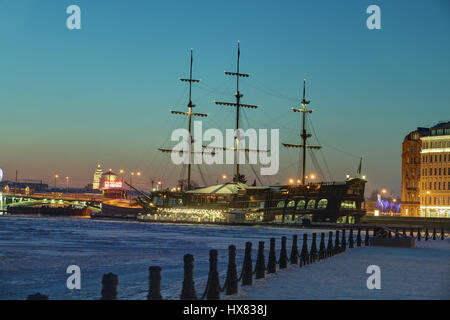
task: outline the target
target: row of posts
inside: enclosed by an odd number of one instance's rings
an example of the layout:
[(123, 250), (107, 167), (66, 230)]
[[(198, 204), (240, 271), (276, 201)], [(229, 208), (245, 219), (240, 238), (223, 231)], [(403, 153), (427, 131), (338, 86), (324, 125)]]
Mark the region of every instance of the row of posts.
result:
[[(432, 240), (436, 240), (438, 237), (442, 240), (446, 239), (445, 238), (445, 233), (443, 228), (442, 228), (440, 233), (440, 237), (438, 236), (436, 228), (433, 228), (432, 234), (430, 235), (429, 229), (425, 228), (424, 238), (427, 242), (431, 236)], [(407, 231), (405, 227), (404, 227), (402, 231), (402, 235), (400, 232), (400, 228), (395, 228), (395, 238), (399, 238), (400, 236), (401, 235), (405, 237), (407, 236)], [(417, 241), (421, 241), (422, 235), (422, 233), (421, 228), (417, 228)], [(414, 237), (414, 228), (411, 228), (410, 231), (409, 235), (410, 237)], [(391, 238), (393, 237), (390, 229), (388, 232), (388, 237)]]
[[(230, 245), (228, 249), (228, 264), (226, 278), (223, 288), (220, 285), (218, 267), (218, 251), (213, 249), (209, 253), (209, 273), (205, 290), (200, 298), (197, 297), (194, 279), (194, 256), (190, 254), (184, 255), (184, 277), (180, 300), (195, 300), (199, 299), (216, 300), (220, 299), (221, 292), (225, 291), (225, 295), (232, 295), (238, 293), (238, 283), (242, 281), (242, 286), (252, 286), (254, 274), (256, 279), (264, 279), (266, 274), (272, 274), (277, 272), (277, 264), (280, 270), (287, 268), (288, 263), (302, 267), (333, 256), (340, 253), (345, 252), (346, 248), (354, 248), (355, 243), (353, 234), (354, 230), (350, 228), (348, 245), (346, 238), (346, 230), (342, 229), (342, 238), (339, 230), (335, 230), (335, 237), (333, 242), (333, 232), (329, 230), (328, 242), (325, 246), (325, 233), (322, 232), (318, 250), (316, 244), (317, 239), (316, 232), (312, 234), (312, 244), (308, 250), (308, 234), (303, 234), (302, 250), (299, 252), (297, 243), (299, 238), (293, 234), (291, 251), (288, 258), (286, 243), (287, 239), (284, 235), (281, 239), (281, 248), (278, 260), (276, 254), (276, 239), (271, 237), (268, 261), (266, 266), (264, 251), (265, 241), (259, 241), (256, 263), (253, 270), (252, 253), (252, 242), (246, 242), (245, 247), (244, 259), (240, 277), (238, 275), (236, 264), (236, 246)], [(149, 287), (147, 300), (161, 300), (161, 266), (149, 266)], [(102, 276), (101, 300), (113, 300), (117, 299), (118, 276), (111, 272)], [(357, 228), (356, 246), (361, 247), (363, 242), (361, 234), (361, 228)], [(26, 299), (47, 299), (49, 298), (38, 293)], [(366, 228), (364, 245), (369, 247), (369, 228)], [(417, 229), (417, 241), (421, 240), (421, 230)], [(432, 235), (434, 241), (437, 237), (436, 230), (434, 227)], [(428, 228), (425, 230), (425, 241), (429, 238)], [(442, 228), (441, 233), (441, 241), (446, 237)], [(395, 237), (400, 237), (398, 227), (395, 233)], [(413, 236), (414, 229), (410, 229), (410, 236)], [(376, 236), (376, 228), (374, 228), (372, 236)], [(406, 236), (406, 229), (403, 227), (403, 236)], [(390, 229), (387, 236), (392, 237)]]

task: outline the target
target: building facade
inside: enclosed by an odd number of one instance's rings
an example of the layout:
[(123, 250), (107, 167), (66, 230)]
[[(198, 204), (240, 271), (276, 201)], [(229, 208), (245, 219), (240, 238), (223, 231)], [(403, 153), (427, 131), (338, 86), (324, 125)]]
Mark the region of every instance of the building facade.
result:
[(450, 122), (445, 122), (437, 125), (431, 128), (428, 135), (421, 137), (422, 144), (421, 153), (421, 167), (420, 190), (420, 215), (424, 217), (431, 217), (450, 218)]
[(420, 216), (420, 200), (419, 196), (420, 188), (419, 189), (420, 181), (420, 175), (421, 145), (420, 132), (419, 129), (408, 134), (404, 139), (402, 146), (402, 177), (401, 200), (401, 216)]

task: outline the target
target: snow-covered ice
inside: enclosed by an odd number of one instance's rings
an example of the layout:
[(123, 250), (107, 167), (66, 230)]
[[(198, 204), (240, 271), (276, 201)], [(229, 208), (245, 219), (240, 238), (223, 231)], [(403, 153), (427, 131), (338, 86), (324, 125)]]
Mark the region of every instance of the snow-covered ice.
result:
[[(233, 243), (237, 248), (237, 266), (240, 273), (246, 240), (253, 242), (253, 263), (255, 265), (258, 241), (266, 241), (265, 256), (267, 261), (270, 237), (276, 237), (278, 258), (281, 236), (288, 236), (287, 246), (289, 255), (293, 233), (298, 235), (300, 249), (302, 242), (302, 234), (318, 233), (318, 246), (321, 232), (328, 230), (319, 230), (226, 226), (183, 225), (104, 221), (84, 219), (4, 216), (0, 219), (0, 299), (23, 299), (36, 292), (48, 295), (52, 299), (99, 299), (102, 275), (111, 271), (119, 276), (118, 299), (146, 299), (148, 287), (148, 266), (157, 265), (162, 266), (162, 296), (167, 299), (179, 299), (183, 277), (183, 255), (189, 253), (195, 256), (194, 276), (198, 297), (202, 294), (205, 287), (208, 273), (208, 250), (217, 249), (219, 253), (218, 269), (222, 285), (227, 269), (228, 246)], [(262, 281), (256, 281), (254, 287), (239, 287), (240, 292), (237, 296), (221, 298), (247, 299), (450, 299), (450, 249), (449, 240), (421, 241), (415, 249), (394, 249), (373, 247), (349, 249), (344, 253), (303, 268), (292, 266)], [(366, 286), (366, 267), (374, 263), (381, 267), (381, 290), (368, 290)], [(66, 268), (73, 264), (81, 267), (81, 290), (69, 290), (66, 286), (67, 277)]]

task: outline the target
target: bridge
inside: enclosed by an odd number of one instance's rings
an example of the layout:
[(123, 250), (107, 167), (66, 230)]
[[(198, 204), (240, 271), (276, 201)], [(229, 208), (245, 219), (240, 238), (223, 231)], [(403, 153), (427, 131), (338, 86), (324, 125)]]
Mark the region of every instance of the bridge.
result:
[(91, 206), (94, 207), (99, 207), (102, 201), (102, 194), (90, 193), (59, 193), (55, 192), (47, 193), (27, 193), (5, 192), (0, 192), (0, 212), (6, 212), (8, 206), (30, 205), (51, 204), (59, 203), (57, 204), (75, 205), (85, 207)]

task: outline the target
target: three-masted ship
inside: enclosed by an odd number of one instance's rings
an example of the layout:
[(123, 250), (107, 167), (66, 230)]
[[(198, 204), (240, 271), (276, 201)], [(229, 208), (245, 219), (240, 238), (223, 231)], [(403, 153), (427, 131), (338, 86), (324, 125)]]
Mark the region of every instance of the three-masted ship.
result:
[[(316, 150), (322, 147), (308, 144), (308, 139), (312, 135), (306, 131), (306, 116), (313, 112), (308, 107), (310, 101), (306, 101), (306, 80), (303, 81), (303, 97), (300, 108), (292, 108), (292, 112), (302, 114), (301, 144), (283, 143), (284, 148), (302, 148), (302, 172), (301, 183), (281, 185), (251, 186), (246, 184), (245, 177), (241, 174), (239, 161), (235, 161), (235, 171), (232, 181), (220, 184), (198, 188), (193, 188), (191, 184), (191, 161), (188, 162), (187, 185), (175, 191), (164, 190), (154, 191), (142, 201), (146, 202), (147, 212), (139, 218), (146, 220), (153, 221), (207, 223), (229, 223), (292, 222), (308, 220), (314, 222), (342, 222), (351, 223), (358, 222), (360, 217), (365, 214), (364, 196), (365, 180), (360, 177), (348, 178), (341, 182), (306, 182), (306, 153), (310, 150)], [(256, 105), (243, 104), (241, 100), (243, 96), (239, 89), (239, 78), (248, 78), (249, 74), (241, 73), (239, 68), (240, 52), (240, 46), (238, 42), (236, 72), (225, 72), (225, 74), (236, 78), (236, 87), (235, 102), (215, 102), (216, 104), (235, 108), (236, 114), (236, 133), (234, 151), (236, 159), (239, 148), (239, 125), (241, 108), (258, 109)], [(190, 72), (190, 77), (180, 80), (189, 84), (189, 99), (187, 111), (170, 111), (174, 114), (188, 116), (189, 144), (189, 156), (194, 153), (190, 147), (193, 141), (191, 134), (191, 121), (193, 117), (207, 117), (206, 114), (193, 112), (194, 105), (192, 101), (192, 84), (200, 81), (192, 78), (192, 72), (193, 54), (191, 49)], [(160, 149), (160, 151), (167, 153), (180, 152), (180, 150), (166, 149)], [(246, 150), (246, 152), (268, 152), (268, 150)], [(207, 148), (200, 152), (215, 152)]]

